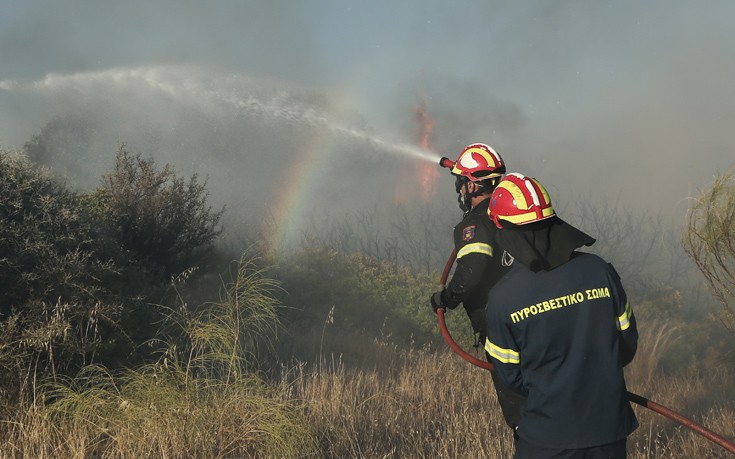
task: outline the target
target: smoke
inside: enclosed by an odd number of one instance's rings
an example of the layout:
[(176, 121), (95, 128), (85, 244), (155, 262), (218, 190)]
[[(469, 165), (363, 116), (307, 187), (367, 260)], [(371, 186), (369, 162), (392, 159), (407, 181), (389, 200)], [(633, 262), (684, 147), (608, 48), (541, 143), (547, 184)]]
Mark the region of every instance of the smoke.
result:
[[(735, 62), (731, 58), (735, 32), (728, 21), (735, 13), (735, 4), (719, 0), (702, 5), (676, 0), (662, 6), (631, 1), (599, 2), (568, 1), (539, 4), (495, 1), (458, 5), (435, 1), (410, 1), (397, 4), (338, 2), (219, 2), (214, 6), (191, 1), (122, 2), (111, 6), (88, 0), (71, 0), (63, 3), (11, 0), (0, 17), (0, 147), (18, 147), (33, 139), (47, 147), (36, 154), (80, 189), (92, 189), (111, 166), (118, 144), (176, 167), (182, 173), (208, 177), (213, 201), (253, 220), (271, 211), (286, 189), (307, 177), (308, 204), (332, 215), (394, 203), (398, 191), (421, 187), (421, 178), (404, 172), (445, 155), (454, 159), (463, 146), (473, 142), (490, 143), (504, 158), (510, 170), (536, 177), (546, 185), (561, 208), (585, 198), (623, 203), (629, 208), (682, 221), (688, 197), (707, 185), (714, 174), (734, 164), (730, 132), (735, 116), (731, 85), (735, 77)], [(414, 108), (421, 102), (433, 123), (430, 144), (435, 153), (419, 148)], [(441, 174), (431, 204), (456, 211), (451, 180)]]
[[(305, 225), (317, 214), (329, 219), (368, 209), (386, 209), (393, 206), (395, 194), (420, 187), (422, 178), (417, 174), (402, 174), (401, 170), (419, 163), (438, 170), (439, 155), (413, 143), (410, 132), (393, 140), (386, 136), (373, 133), (364, 121), (340, 108), (328, 93), (278, 85), (237, 74), (227, 74), (191, 66), (122, 68), (65, 75), (55, 74), (30, 82), (7, 80), (0, 82), (8, 93), (26, 98), (37, 98), (58, 109), (57, 113), (45, 111), (50, 119), (24, 148), (34, 160), (49, 166), (71, 186), (81, 190), (93, 190), (113, 165), (115, 151), (121, 142), (131, 151), (154, 157), (159, 165), (172, 164), (182, 174), (197, 174), (207, 180), (212, 204), (217, 207), (224, 204), (227, 209), (224, 221), (229, 239), (241, 240), (258, 231), (270, 231), (269, 238), (289, 238), (291, 243), (303, 235)], [(269, 219), (268, 224), (276, 228), (263, 228), (259, 223)], [(414, 113), (407, 112), (404, 117), (411, 119)]]

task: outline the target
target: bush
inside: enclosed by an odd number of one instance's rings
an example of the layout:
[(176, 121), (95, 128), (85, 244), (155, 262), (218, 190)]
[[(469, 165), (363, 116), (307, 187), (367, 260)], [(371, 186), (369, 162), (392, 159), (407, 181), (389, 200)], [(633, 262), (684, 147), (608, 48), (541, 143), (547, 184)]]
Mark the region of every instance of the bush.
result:
[(117, 153), (115, 166), (112, 172), (103, 178), (103, 185), (89, 198), (99, 215), (106, 219), (111, 234), (121, 245), (127, 256), (142, 263), (159, 279), (167, 281), (173, 276), (193, 266), (203, 267), (213, 252), (215, 240), (222, 230), (217, 226), (225, 209), (213, 212), (207, 201), (206, 183), (199, 183), (197, 174), (192, 175), (187, 181), (177, 176), (173, 168), (167, 164), (159, 170), (152, 159), (145, 159), (139, 154), (131, 155), (123, 144)]
[(0, 304), (2, 319), (1, 347), (12, 350), (2, 356), (9, 358), (0, 364), (29, 365), (31, 354), (39, 353), (45, 357), (39, 361), (53, 371), (89, 361), (94, 355), (95, 346), (102, 341), (102, 336), (116, 325), (120, 312), (115, 297), (107, 287), (118, 274), (117, 266), (110, 260), (98, 256), (105, 251), (99, 244), (99, 234), (84, 204), (78, 197), (50, 178), (45, 171), (36, 169), (24, 155), (0, 150), (0, 217), (3, 223), (0, 227), (0, 284), (3, 288)]
[(714, 296), (722, 305), (722, 320), (731, 331), (735, 331), (735, 170), (717, 176), (711, 187), (703, 192), (690, 209), (688, 227), (683, 236), (683, 243), (686, 252), (694, 261), (706, 279)]
[[(337, 354), (349, 364), (357, 364), (366, 368), (391, 364), (391, 354), (386, 351), (426, 346), (445, 346), (441, 339), (436, 316), (427, 304), (430, 296), (437, 288), (438, 275), (413, 274), (410, 270), (360, 254), (345, 255), (328, 248), (306, 247), (292, 256), (279, 271), (278, 276), (288, 294), (282, 302), (289, 306), (285, 311), (285, 319), (292, 333), (287, 341), (290, 346), (281, 349), (282, 355), (313, 361)], [(473, 341), (468, 319), (462, 309), (447, 314), (448, 326), (459, 342), (466, 347)]]
[(121, 146), (115, 169), (104, 178), (104, 186), (90, 194), (77, 194), (55, 181), (48, 171), (36, 168), (24, 154), (0, 151), (0, 215), (4, 224), (0, 227), (0, 282), (4, 289), (0, 301), (0, 348), (0, 364), (8, 387), (19, 387), (10, 375), (34, 375), (38, 371), (65, 372), (93, 362), (116, 366), (125, 362), (157, 331), (162, 317), (146, 303), (152, 295), (160, 296), (172, 276), (194, 265), (211, 262), (214, 238), (220, 233), (217, 224), (223, 211), (213, 213), (206, 203), (207, 195), (204, 184), (199, 184), (195, 175), (185, 182), (168, 165), (159, 172), (152, 161), (131, 155)]
[(176, 340), (160, 340), (152, 344), (162, 353), (157, 362), (113, 373), (99, 365), (86, 366), (76, 376), (40, 386), (35, 398), (45, 402), (22, 407), (15, 412), (11, 420), (0, 424), (0, 441), (4, 446), (0, 457), (165, 457), (179, 458), (200, 457), (238, 458), (245, 457), (318, 457), (317, 442), (300, 409), (301, 402), (289, 398), (290, 388), (284, 385), (270, 386), (251, 369), (254, 342), (268, 340), (276, 320), (273, 290), (278, 284), (254, 266), (253, 260), (241, 260), (231, 283), (225, 286), (225, 294), (220, 302), (203, 305), (193, 314), (185, 308), (174, 308), (169, 316), (169, 328)]

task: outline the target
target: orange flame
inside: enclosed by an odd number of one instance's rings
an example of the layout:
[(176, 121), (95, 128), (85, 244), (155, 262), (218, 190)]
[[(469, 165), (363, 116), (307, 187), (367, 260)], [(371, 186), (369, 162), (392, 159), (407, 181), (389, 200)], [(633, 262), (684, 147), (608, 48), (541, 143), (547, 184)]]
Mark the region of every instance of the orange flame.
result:
[[(419, 139), (419, 146), (427, 150), (434, 151), (430, 141), (435, 123), (435, 121), (429, 117), (426, 100), (422, 100), (420, 104), (414, 108), (415, 118), (418, 123), (420, 128)], [(422, 162), (419, 166), (418, 171), (421, 184), (422, 197), (428, 202), (432, 196), (435, 188), (436, 181), (439, 176), (439, 167), (435, 164)]]
[[(400, 204), (404, 204), (418, 197), (419, 193), (421, 198), (425, 201), (429, 201), (433, 194), (440, 167), (437, 163), (422, 162), (418, 163), (412, 160), (404, 163), (401, 169), (401, 179), (395, 190), (394, 197), (394, 201)], [(435, 151), (431, 144), (431, 136), (435, 123), (428, 115), (428, 109), (425, 99), (414, 108), (414, 117), (419, 126), (417, 142), (420, 147), (426, 150)], [(417, 184), (420, 186), (405, 186), (401, 184)]]

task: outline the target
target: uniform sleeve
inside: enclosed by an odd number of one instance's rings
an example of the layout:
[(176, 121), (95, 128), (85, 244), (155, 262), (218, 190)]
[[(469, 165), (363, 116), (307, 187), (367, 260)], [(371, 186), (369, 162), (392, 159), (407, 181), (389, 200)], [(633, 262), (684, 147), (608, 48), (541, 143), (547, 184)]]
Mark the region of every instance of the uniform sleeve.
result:
[[(489, 232), (483, 225), (470, 222), (468, 224), (458, 226), (455, 230), (454, 237), (457, 254), (457, 262), (454, 273), (446, 289), (445, 303), (451, 307), (461, 303), (483, 283), (494, 283), (497, 279), (486, 278), (486, 269), (492, 262), (495, 255)], [(485, 284), (486, 289), (491, 285)]]
[(489, 355), (494, 366), (494, 371), (497, 378), (514, 391), (527, 396), (527, 391), (524, 389), (521, 372), (521, 357), (520, 348), (510, 328), (510, 324), (507, 317), (498, 311), (499, 308), (488, 308), (487, 325), (487, 335), (485, 343), (485, 350)]
[(488, 262), (488, 255), (479, 253), (469, 253), (458, 259), (453, 276), (448, 285), (447, 290), (447, 302), (454, 306), (464, 301), (480, 284), (483, 280), (483, 274), (485, 267)]
[(609, 265), (612, 272), (613, 295), (615, 302), (616, 327), (619, 331), (620, 337), (620, 357), (622, 366), (629, 364), (633, 359), (636, 353), (638, 339), (637, 322), (622, 284), (619, 276), (613, 267)]

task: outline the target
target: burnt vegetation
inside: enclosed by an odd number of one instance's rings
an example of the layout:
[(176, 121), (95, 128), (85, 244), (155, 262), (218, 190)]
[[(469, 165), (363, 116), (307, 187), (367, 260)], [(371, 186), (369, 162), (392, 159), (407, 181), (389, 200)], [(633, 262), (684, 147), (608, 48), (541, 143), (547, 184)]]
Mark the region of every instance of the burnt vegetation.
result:
[[(6, 445), (0, 457), (336, 457), (506, 457), (512, 442), (483, 372), (448, 355), (427, 302), (451, 248), (451, 228), (458, 214), (440, 215), (430, 209), (395, 208), (388, 220), (371, 212), (343, 216), (304, 232), (301, 244), (284, 259), (272, 260), (256, 235), (243, 236), (258, 243), (233, 250), (219, 243), (225, 209), (210, 203), (206, 179), (179, 176), (174, 168), (119, 147), (112, 169), (92, 192), (77, 193), (28, 158), (42, 159), (50, 148), (39, 135), (22, 152), (0, 151), (0, 379), (0, 440)], [(566, 218), (599, 239), (593, 250), (611, 260), (622, 276), (639, 320), (642, 351), (628, 370), (633, 389), (725, 433), (733, 431), (732, 372), (735, 215), (733, 175), (721, 176), (692, 206), (688, 227), (680, 234), (661, 228), (660, 222), (613, 207), (580, 202)], [(641, 429), (630, 440), (631, 457), (685, 457), (703, 452), (718, 457), (711, 445), (639, 410), (638, 414), (653, 430)], [(467, 319), (460, 309), (448, 315), (448, 325), (457, 342), (481, 357), (473, 342)], [(708, 379), (717, 381), (718, 391), (707, 389)], [(406, 232), (418, 222), (422, 232)]]

